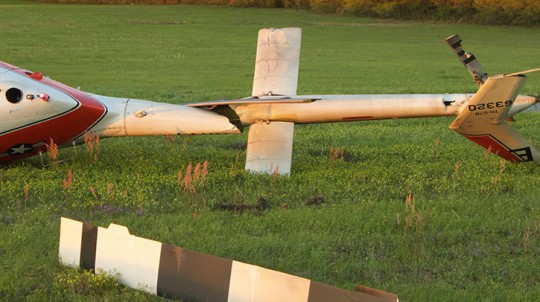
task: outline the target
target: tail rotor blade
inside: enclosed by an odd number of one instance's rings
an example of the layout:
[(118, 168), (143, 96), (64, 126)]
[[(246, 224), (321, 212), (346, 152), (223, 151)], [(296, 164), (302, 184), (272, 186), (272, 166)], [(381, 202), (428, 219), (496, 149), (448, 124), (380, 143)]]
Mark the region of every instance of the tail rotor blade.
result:
[(457, 34), (446, 38), (447, 44), (451, 47), (453, 51), (466, 68), (473, 78), (474, 82), (481, 86), (487, 79), (487, 73), (482, 72), (482, 68), (481, 64), (477, 61), (475, 56), (471, 53), (465, 52), (461, 43), (462, 39)]

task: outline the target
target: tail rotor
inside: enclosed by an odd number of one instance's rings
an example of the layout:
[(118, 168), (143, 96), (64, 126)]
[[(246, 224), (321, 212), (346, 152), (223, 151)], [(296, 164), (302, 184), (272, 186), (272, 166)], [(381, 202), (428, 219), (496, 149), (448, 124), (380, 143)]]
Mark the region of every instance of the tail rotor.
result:
[(482, 67), (478, 62), (473, 54), (464, 51), (461, 38), (457, 35), (452, 35), (445, 40), (466, 68), (480, 88), (462, 110), (458, 116), (449, 127), (468, 139), (489, 150), (500, 157), (510, 161), (525, 162), (532, 161), (540, 165), (540, 153), (525, 139), (505, 122), (506, 119), (511, 118), (516, 114), (540, 102), (540, 96), (530, 97), (517, 95), (526, 78), (525, 74), (540, 71), (539, 68), (503, 75), (497, 75), (489, 77), (482, 71)]

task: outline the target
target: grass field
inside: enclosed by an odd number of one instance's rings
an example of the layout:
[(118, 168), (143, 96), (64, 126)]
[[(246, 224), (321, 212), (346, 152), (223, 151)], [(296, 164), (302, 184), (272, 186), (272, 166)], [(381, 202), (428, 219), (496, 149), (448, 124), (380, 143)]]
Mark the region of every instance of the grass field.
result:
[[(537, 301), (540, 293), (540, 171), (536, 165), (505, 163), (447, 128), (453, 119), (449, 118), (296, 126), (292, 177), (255, 176), (243, 172), (247, 135), (139, 138), (101, 140), (96, 160), (81, 147), (60, 150), (60, 163), (43, 166), (38, 156), (0, 169), (0, 298), (10, 301), (67, 301), (162, 300), (121, 286), (112, 281), (62, 267), (57, 258), (59, 222), (61, 215), (107, 227), (111, 222), (128, 226), (132, 234), (293, 274), (348, 289), (359, 283), (398, 294), (402, 301)], [(540, 28), (421, 23), (328, 16), (290, 10), (179, 6), (103, 6), (49, 5), (11, 0), (0, 3), (0, 60), (35, 71), (40, 71), (56, 80), (94, 93), (177, 103), (247, 96), (251, 91), (257, 30), (263, 27), (297, 26), (304, 28), (298, 93), (443, 93), (475, 91), (475, 85), (443, 41), (445, 37), (459, 32), (466, 48), (474, 53), (490, 74), (515, 72), (540, 66)], [(189, 165), (209, 161), (207, 180), (195, 185), (195, 193), (186, 191), (178, 182), (178, 173)], [(522, 135), (540, 144), (540, 114), (524, 112), (513, 125)], [(222, 204), (254, 205), (263, 197), (270, 207), (242, 213), (220, 209)], [(540, 74), (531, 74), (521, 93), (534, 94), (540, 90)], [(345, 158), (330, 158), (330, 148), (345, 148)]]

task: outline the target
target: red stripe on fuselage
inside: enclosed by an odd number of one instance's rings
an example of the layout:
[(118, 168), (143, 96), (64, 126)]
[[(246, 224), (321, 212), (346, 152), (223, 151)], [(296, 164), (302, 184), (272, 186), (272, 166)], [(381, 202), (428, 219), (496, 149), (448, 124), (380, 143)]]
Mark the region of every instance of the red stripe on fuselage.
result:
[[(105, 116), (107, 109), (103, 104), (91, 96), (78, 90), (58, 82), (45, 78), (39, 81), (31, 78), (24, 70), (18, 69), (14, 66), (4, 63), (0, 63), (0, 66), (6, 68), (31, 80), (48, 86), (64, 93), (80, 104), (78, 107), (72, 108), (63, 113), (56, 116), (35, 122), (12, 131), (8, 131), (0, 137), (0, 163), (4, 163), (15, 160), (34, 155), (40, 150), (46, 150), (46, 146), (39, 147), (31, 152), (19, 155), (9, 155), (5, 154), (13, 146), (24, 143), (30, 144), (49, 143), (51, 139), (58, 146), (71, 142), (81, 136)], [(52, 106), (55, 100), (51, 100)]]
[(353, 116), (349, 117), (343, 117), (343, 120), (347, 121), (351, 121), (368, 120), (373, 119), (373, 116)]
[(523, 161), (523, 159), (512, 153), (511, 153), (509, 149), (490, 135), (472, 136), (463, 135), (468, 139), (485, 148), (491, 150), (491, 152), (509, 161)]
[(9, 70), (15, 69), (19, 68), (15, 66), (4, 62), (0, 62), (0, 67), (2, 67)]

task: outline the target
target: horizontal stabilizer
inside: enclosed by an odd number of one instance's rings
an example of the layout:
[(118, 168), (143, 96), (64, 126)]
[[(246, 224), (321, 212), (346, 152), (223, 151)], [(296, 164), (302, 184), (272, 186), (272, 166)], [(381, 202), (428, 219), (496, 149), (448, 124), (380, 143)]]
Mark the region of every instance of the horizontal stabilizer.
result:
[(266, 95), (296, 95), (298, 76), (301, 39), (301, 28), (283, 28), (279, 29), (269, 28), (259, 30), (258, 36), (256, 60), (252, 93), (253, 96)]
[(509, 161), (534, 161), (540, 164), (540, 154), (532, 145), (509, 126), (504, 121), (510, 110), (525, 79), (524, 75), (513, 75), (509, 76), (501, 75), (489, 77), (479, 90), (451, 125), (450, 129), (454, 130), (472, 141), (489, 150), (493, 153)]
[(248, 137), (248, 142), (246, 154), (246, 170), (257, 173), (273, 174), (273, 173), (289, 175), (291, 170), (294, 123), (290, 122), (259, 122), (250, 126)]

